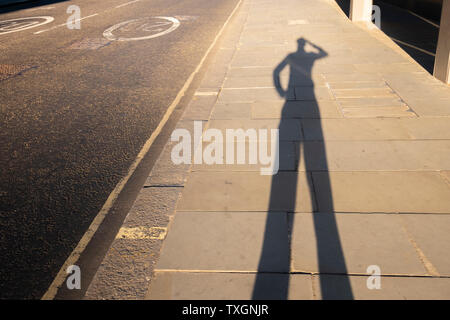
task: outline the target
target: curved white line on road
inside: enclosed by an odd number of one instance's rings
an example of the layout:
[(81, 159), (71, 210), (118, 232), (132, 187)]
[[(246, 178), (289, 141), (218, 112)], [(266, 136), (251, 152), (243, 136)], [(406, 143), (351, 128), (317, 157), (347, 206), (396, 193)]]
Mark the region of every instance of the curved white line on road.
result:
[[(34, 33), (34, 34), (38, 34), (59, 28), (65, 26), (67, 26), (67, 22), (65, 23), (51, 27), (51, 28), (46, 29), (35, 32)], [(74, 20), (73, 22), (78, 22), (83, 20), (86, 19), (97, 16), (99, 14), (97, 13), (90, 15), (85, 17)]]
[(0, 23), (29, 20), (38, 19), (44, 19), (45, 21), (39, 23), (33, 23), (17, 29), (9, 30), (11, 31), (2, 32), (2, 28), (0, 26), (0, 34), (6, 34), (10, 33), (17, 32), (40, 26), (51, 22), (54, 21), (54, 18), (50, 16), (37, 16), (35, 17), (29, 17), (12, 19), (8, 20), (0, 21)]
[(180, 26), (180, 22), (177, 18), (169, 17), (158, 16), (152, 18), (164, 19), (172, 22), (172, 26), (166, 30), (152, 35), (140, 37), (129, 38), (125, 38), (121, 37), (117, 38), (112, 32), (117, 29), (129, 23), (137, 21), (147, 19), (145, 18), (139, 19), (135, 19), (122, 22), (113, 26), (109, 28), (104, 31), (103, 36), (109, 40), (114, 41), (131, 41), (144, 40), (159, 37), (169, 33), (176, 29)]

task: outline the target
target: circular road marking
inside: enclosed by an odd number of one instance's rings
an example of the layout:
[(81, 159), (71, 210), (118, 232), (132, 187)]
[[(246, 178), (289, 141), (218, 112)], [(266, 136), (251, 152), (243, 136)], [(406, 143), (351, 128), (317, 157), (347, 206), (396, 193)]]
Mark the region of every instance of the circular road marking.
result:
[[(155, 17), (150, 17), (130, 20), (119, 23), (107, 29), (103, 32), (103, 36), (109, 40), (114, 41), (129, 41), (144, 40), (159, 37), (169, 33), (178, 28), (180, 24), (179, 20), (173, 17), (168, 17), (159, 16)], [(122, 36), (114, 35), (113, 32), (125, 34)], [(130, 36), (134, 34), (140, 36)]]
[(35, 17), (29, 17), (12, 19), (8, 20), (0, 21), (0, 34), (5, 34), (24, 30), (37, 27), (51, 22), (55, 19), (50, 16), (37, 16)]

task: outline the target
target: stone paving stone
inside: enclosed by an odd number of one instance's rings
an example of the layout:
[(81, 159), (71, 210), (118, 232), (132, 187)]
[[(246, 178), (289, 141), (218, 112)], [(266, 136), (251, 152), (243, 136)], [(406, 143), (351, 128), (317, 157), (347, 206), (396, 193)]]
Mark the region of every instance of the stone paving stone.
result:
[[(183, 271), (242, 271), (289, 272), (289, 256), (287, 222), (286, 214), (279, 212), (177, 212), (163, 246), (162, 253), (155, 270), (160, 271), (174, 270)], [(270, 246), (266, 246), (267, 254), (272, 258), (264, 264), (263, 269), (258, 268), (264, 241), (268, 236), (270, 241)], [(270, 221), (270, 234), (267, 236), (266, 220)]]
[(271, 77), (265, 76), (267, 77), (236, 77), (226, 78), (223, 88), (245, 88), (268, 87), (273, 88), (274, 86), (273, 78)]
[(118, 300), (135, 300), (144, 299), (150, 283), (150, 276), (153, 270), (154, 262), (153, 256), (155, 252), (159, 252), (162, 240), (155, 240), (141, 239), (137, 240), (123, 239), (116, 239), (113, 243), (90, 284), (88, 290), (83, 299), (88, 300)]
[(349, 118), (396, 118), (403, 117), (407, 118), (412, 117), (417, 117), (415, 113), (407, 106), (399, 107), (394, 107), (385, 106), (381, 107), (373, 107), (369, 108), (363, 107), (348, 107), (342, 108), (342, 110), (344, 117)]
[(450, 171), (440, 171), (440, 173), (444, 180), (448, 182), (450, 185)]
[(151, 171), (144, 184), (145, 187), (154, 186), (182, 186), (186, 179), (190, 165), (188, 164), (176, 164), (172, 162), (171, 155), (172, 149), (178, 142), (172, 142), (166, 144), (157, 161), (153, 167)]
[(301, 161), (299, 170), (304, 170), (306, 165), (309, 171), (320, 171), (324, 170), (335, 171), (419, 171), (442, 170), (450, 170), (450, 140), (431, 140), (425, 141), (421, 140), (415, 141), (410, 140), (408, 141), (329, 141), (325, 143), (321, 142), (305, 142), (302, 147), (304, 153), (307, 158), (308, 163)]
[[(267, 167), (267, 165), (263, 165), (258, 162), (253, 164), (249, 163), (250, 141), (242, 141), (245, 151), (245, 160), (243, 164), (237, 163), (237, 151), (239, 147), (239, 144), (231, 143), (222, 147), (223, 153), (223, 164), (218, 163), (210, 164), (204, 162), (201, 164), (194, 164), (192, 167), (192, 171), (256, 171), (260, 172), (262, 168)], [(298, 149), (295, 142), (285, 141), (274, 142), (270, 141), (253, 141), (253, 148), (258, 149), (262, 143), (266, 144), (269, 155), (273, 143), (278, 144), (279, 152), (279, 171), (293, 171), (297, 170), (298, 156)], [(227, 147), (228, 148), (234, 149), (234, 159), (233, 164), (226, 164)], [(203, 149), (204, 150), (208, 142), (205, 142)]]
[(283, 116), (283, 119), (296, 118), (342, 118), (342, 115), (339, 111), (339, 107), (336, 101), (321, 100), (319, 101), (292, 101), (284, 102), (286, 101), (272, 102), (256, 102), (252, 104), (251, 110), (252, 118), (255, 119), (279, 119)]
[(441, 99), (439, 100), (421, 99), (410, 101), (406, 96), (405, 99), (411, 108), (421, 117), (427, 117), (446, 116), (446, 117), (450, 116), (450, 99)]
[[(253, 295), (256, 274), (224, 273), (198, 273), (176, 272), (157, 272), (147, 295), (145, 299), (157, 300), (251, 300)], [(267, 284), (267, 288), (260, 296), (261, 299), (274, 300), (281, 299), (277, 294), (281, 291), (285, 291), (282, 287), (286, 277), (289, 277), (289, 290), (288, 299), (297, 300), (310, 300), (313, 298), (311, 276), (307, 275), (262, 274), (261, 276)]]
[(449, 232), (450, 228), (450, 215), (424, 215), (402, 215), (403, 222), (411, 236), (423, 252), (423, 253), (438, 271), (440, 275), (450, 276), (450, 255), (448, 254), (450, 251), (450, 236)]
[[(275, 88), (245, 88), (241, 89), (223, 89), (219, 97), (218, 102), (249, 102), (270, 100), (277, 101), (283, 101), (286, 99), (279, 96)], [(295, 100), (293, 89), (288, 95), (288, 100)]]
[(218, 96), (212, 95), (207, 96), (194, 96), (192, 100), (187, 107), (180, 120), (208, 120), (212, 109)]
[(142, 189), (124, 221), (123, 226), (128, 228), (139, 227), (165, 227), (169, 222), (169, 217), (174, 215), (176, 204), (182, 192), (182, 188), (172, 187), (154, 187), (152, 188), (144, 188)]
[[(367, 286), (367, 281), (368, 277), (362, 276), (350, 276), (349, 278), (354, 299), (359, 300), (439, 300), (450, 299), (450, 278), (407, 277), (381, 277), (381, 290), (369, 290)], [(321, 275), (319, 280), (319, 276), (314, 276), (314, 283), (316, 299), (324, 299), (323, 290), (327, 291), (325, 295), (327, 299), (345, 299), (346, 293), (342, 293), (342, 285), (347, 277), (338, 275)], [(322, 283), (324, 288), (321, 288)]]
[(275, 66), (268, 66), (266, 67), (247, 67), (249, 68), (241, 67), (231, 68), (229, 69), (227, 74), (227, 78), (233, 78), (262, 77), (266, 77), (272, 79), (273, 75), (273, 71)]
[(395, 73), (393, 74), (402, 73), (410, 73), (419, 72), (417, 73), (425, 72), (423, 68), (417, 64), (406, 62), (404, 63), (381, 63), (359, 64), (355, 64), (354, 66), (357, 71), (362, 72), (386, 73)]
[(439, 139), (450, 140), (450, 117), (432, 118), (382, 118), (372, 119), (368, 118), (364, 119), (302, 119), (301, 121), (304, 134), (306, 140), (323, 140), (323, 136), (327, 140), (390, 140)]
[[(312, 199), (313, 193), (309, 190), (308, 181), (310, 178), (303, 172), (298, 173), (290, 172), (279, 172), (274, 180), (273, 193), (273, 203), (270, 204), (272, 184), (272, 176), (261, 175), (257, 172), (192, 172), (184, 188), (182, 198), (179, 203), (177, 210), (188, 211), (268, 211), (270, 206), (270, 211), (286, 211), (309, 212), (313, 211)], [(295, 199), (295, 208), (293, 205)]]
[[(301, 119), (303, 131), (305, 136), (305, 140), (345, 140), (349, 141), (356, 140), (404, 140), (413, 139), (411, 132), (407, 127), (405, 129), (405, 124), (398, 119)], [(450, 127), (448, 133), (450, 138)]]
[(344, 73), (350, 74), (354, 73), (356, 71), (354, 65), (350, 64), (332, 64), (322, 65), (318, 64), (313, 67), (312, 74), (323, 74), (325, 75), (329, 73), (337, 73), (346, 74)]
[(319, 87), (315, 86), (317, 87), (295, 87), (295, 100), (314, 100), (312, 101), (321, 100), (335, 100), (333, 95), (330, 90), (326, 87)]
[(359, 89), (364, 88), (362, 89), (375, 88), (385, 88), (387, 84), (383, 81), (346, 81), (344, 82), (329, 82), (329, 84), (332, 90), (343, 89)]
[(333, 93), (336, 97), (336, 99), (345, 98), (356, 98), (377, 97), (386, 97), (394, 99), (399, 97), (389, 88), (372, 88), (368, 89), (364, 88), (360, 88), (356, 89), (333, 89)]
[[(322, 212), (334, 211), (339, 212), (372, 212), (437, 213), (450, 213), (450, 187), (437, 172), (413, 172), (409, 171), (399, 172), (312, 172), (319, 209)], [(332, 200), (329, 195), (328, 181), (331, 182)]]
[(383, 107), (404, 107), (407, 105), (397, 96), (392, 95), (388, 97), (373, 97), (369, 98), (365, 97), (361, 98), (339, 98), (338, 102), (343, 108), (358, 107), (362, 108)]
[(433, 101), (441, 99), (450, 99), (450, 91), (446, 85), (442, 83), (438, 84), (436, 82), (436, 78), (434, 81), (427, 79), (422, 76), (417, 77), (406, 74), (400, 74), (390, 74), (384, 76), (389, 84), (398, 94), (406, 99), (408, 103), (418, 100), (429, 99)]
[(402, 126), (406, 128), (413, 138), (418, 139), (450, 139), (450, 117), (430, 118), (420, 117), (416, 119), (403, 119), (398, 123)]
[(356, 81), (383, 81), (383, 78), (379, 75), (375, 73), (360, 72), (348, 73), (331, 73), (329, 72), (323, 75), (326, 80), (330, 82)]
[[(366, 274), (368, 266), (375, 265), (379, 266), (382, 274), (425, 275), (426, 271), (419, 258), (414, 248), (403, 231), (398, 216), (385, 214), (359, 214), (343, 213), (339, 214), (321, 213), (306, 214), (300, 213), (294, 215), (291, 248), (294, 271), (306, 272)], [(343, 252), (344, 262), (339, 252)], [(332, 231), (337, 228), (337, 232)]]
[(211, 115), (211, 119), (250, 119), (251, 115), (251, 103), (226, 103), (222, 104), (218, 102), (214, 107)]
[(282, 124), (280, 124), (280, 120), (274, 119), (235, 119), (231, 120), (210, 120), (208, 128), (220, 129), (225, 140), (226, 136), (226, 130), (234, 130), (241, 129), (245, 131), (250, 130), (248, 129), (255, 131), (257, 135), (256, 139), (260, 140), (259, 130), (262, 129), (267, 131), (267, 139), (270, 139), (271, 131), (273, 129), (279, 129), (279, 140), (286, 141), (298, 141), (303, 139), (300, 120), (296, 119), (283, 119)]

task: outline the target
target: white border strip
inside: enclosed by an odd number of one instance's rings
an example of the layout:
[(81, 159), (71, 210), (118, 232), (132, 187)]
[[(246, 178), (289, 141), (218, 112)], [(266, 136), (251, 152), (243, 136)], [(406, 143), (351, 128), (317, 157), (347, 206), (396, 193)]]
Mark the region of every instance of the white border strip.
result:
[(102, 222), (114, 204), (126, 184), (137, 168), (168, 120), (170, 116), (191, 84), (195, 76), (199, 71), (203, 65), (207, 57), (215, 45), (231, 19), (243, 0), (239, 1), (209, 47), (194, 71), (191, 74), (175, 98), (166, 111), (162, 119), (157, 127), (146, 142), (138, 154), (135, 160), (129, 168), (126, 176), (121, 179), (113, 190), (87, 230), (76, 247), (68, 257), (51, 284), (41, 299), (44, 300), (53, 300), (59, 290), (67, 276), (66, 269), (71, 265), (75, 264), (87, 246)]

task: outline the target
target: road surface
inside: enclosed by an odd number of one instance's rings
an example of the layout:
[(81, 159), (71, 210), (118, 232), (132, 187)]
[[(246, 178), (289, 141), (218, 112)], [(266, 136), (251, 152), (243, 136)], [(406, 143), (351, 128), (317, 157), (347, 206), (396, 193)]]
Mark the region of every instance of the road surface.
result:
[[(0, 97), (1, 113), (0, 124), (1, 168), (0, 197), (0, 298), (40, 298), (44, 293), (118, 182), (126, 173), (142, 146), (159, 124), (163, 115), (197, 65), (239, 0), (118, 0), (98, 1), (80, 0), (75, 2), (81, 9), (81, 20), (72, 19), (72, 24), (81, 23), (81, 29), (68, 29), (66, 22), (74, 11), (66, 12), (73, 1), (45, 1), (25, 6), (0, 8)], [(30, 20), (12, 20), (30, 17), (35, 17)]]

